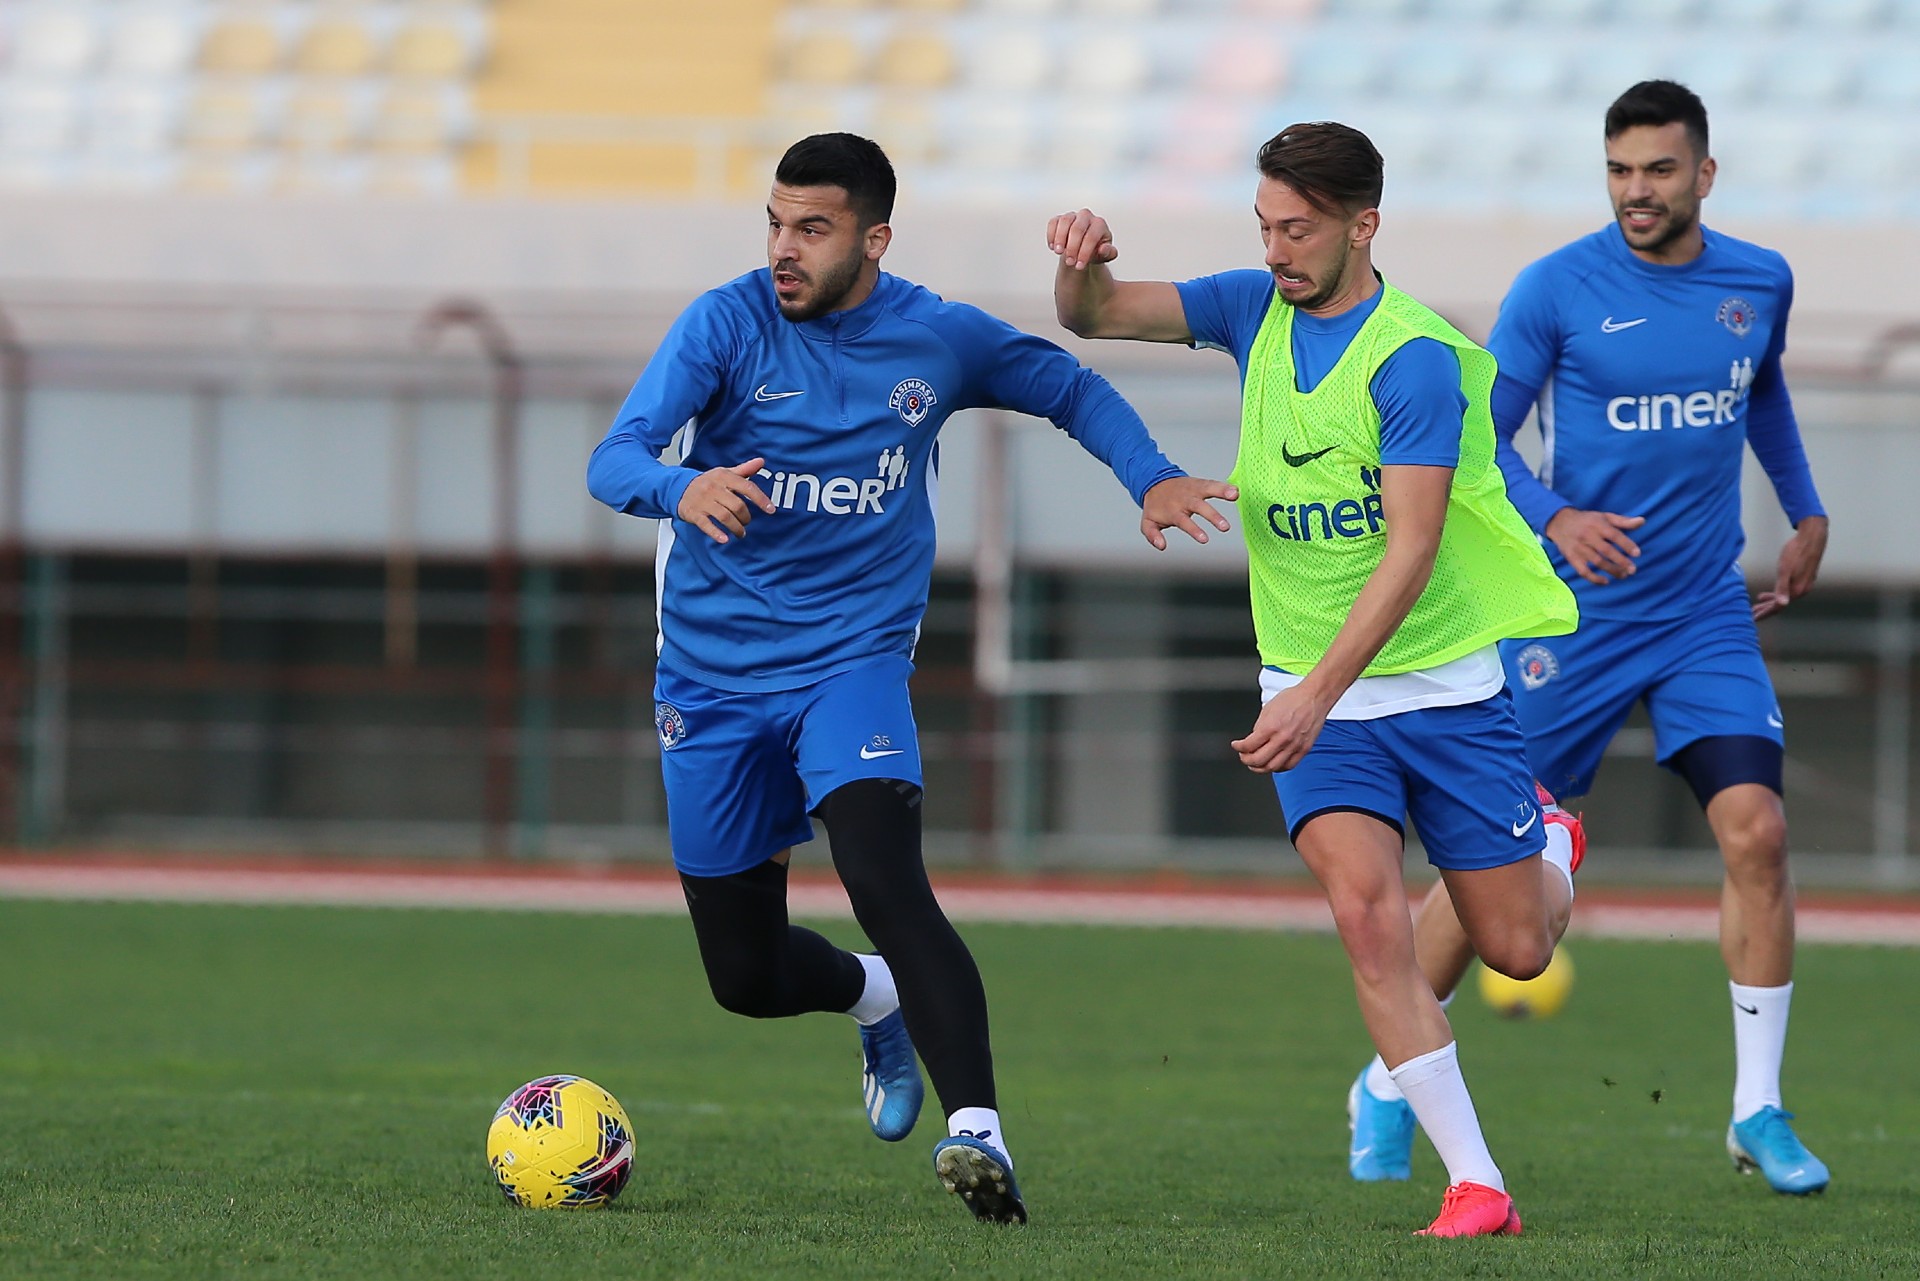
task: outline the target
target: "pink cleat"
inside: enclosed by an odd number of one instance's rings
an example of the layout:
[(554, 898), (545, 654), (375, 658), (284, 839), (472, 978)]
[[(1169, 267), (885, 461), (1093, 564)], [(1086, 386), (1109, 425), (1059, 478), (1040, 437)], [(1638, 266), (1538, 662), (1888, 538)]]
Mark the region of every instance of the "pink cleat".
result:
[(1546, 788), (1536, 780), (1536, 797), (1546, 822), (1564, 827), (1568, 831), (1572, 848), (1569, 870), (1577, 872), (1584, 858), (1586, 846), (1586, 838), (1582, 817), (1565, 811)]
[(1510, 1195), (1486, 1185), (1462, 1181), (1447, 1188), (1439, 1215), (1429, 1226), (1413, 1235), (1447, 1238), (1500, 1235), (1521, 1236), (1522, 1225)]

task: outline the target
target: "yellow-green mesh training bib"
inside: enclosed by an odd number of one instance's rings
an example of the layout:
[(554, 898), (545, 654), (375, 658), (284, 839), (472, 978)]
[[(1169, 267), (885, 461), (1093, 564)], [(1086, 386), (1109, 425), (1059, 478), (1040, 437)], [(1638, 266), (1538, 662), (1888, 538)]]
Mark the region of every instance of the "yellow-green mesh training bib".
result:
[(1386, 528), (1380, 490), (1380, 418), (1369, 388), (1374, 375), (1392, 353), (1414, 338), (1433, 338), (1456, 352), (1466, 406), (1459, 458), (1433, 575), (1405, 621), (1363, 674), (1396, 674), (1438, 666), (1504, 638), (1570, 634), (1578, 621), (1576, 602), (1509, 499), (1497, 464), (1489, 398), (1497, 367), (1492, 356), (1423, 305), (1383, 282), (1383, 297), (1334, 367), (1312, 392), (1298, 392), (1292, 350), (1293, 308), (1276, 296), (1252, 347), (1245, 381), (1242, 436), (1234, 474), (1249, 549), (1253, 614), (1262, 662), (1300, 675), (1322, 659), (1385, 550)]

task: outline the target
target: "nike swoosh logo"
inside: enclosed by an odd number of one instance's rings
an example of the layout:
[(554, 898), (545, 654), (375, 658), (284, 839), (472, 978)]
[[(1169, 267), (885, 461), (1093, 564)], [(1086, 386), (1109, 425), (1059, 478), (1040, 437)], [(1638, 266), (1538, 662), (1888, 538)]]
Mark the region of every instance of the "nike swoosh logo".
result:
[(1305, 465), (1333, 451), (1337, 446), (1327, 447), (1307, 454), (1297, 455), (1291, 453), (1283, 441), (1282, 452), (1283, 460), (1287, 466), (1298, 468)]
[(1784, 721), (1776, 714), (1770, 713), (1767, 717), (1767, 721), (1770, 726), (1776, 728), (1784, 728)]
[(1647, 317), (1617, 322), (1616, 323), (1610, 315), (1603, 320), (1601, 327), (1602, 332), (1609, 334), (1620, 332), (1637, 326), (1646, 323)]
[(1525, 824), (1514, 823), (1511, 827), (1512, 834), (1515, 838), (1522, 836), (1533, 827), (1539, 817), (1540, 811), (1536, 808)]
[(1734, 1003), (1737, 1008), (1749, 1014), (1756, 1015), (1759, 1013), (1757, 1007), (1752, 1007), (1741, 1004), (1736, 1000)]
[(787, 391), (774, 393), (768, 392), (766, 384), (762, 384), (754, 393), (755, 400), (763, 403), (775, 401), (804, 394), (804, 390)]
[(875, 751), (863, 745), (859, 753), (861, 759), (869, 761), (903, 753), (905, 749), (895, 749)]

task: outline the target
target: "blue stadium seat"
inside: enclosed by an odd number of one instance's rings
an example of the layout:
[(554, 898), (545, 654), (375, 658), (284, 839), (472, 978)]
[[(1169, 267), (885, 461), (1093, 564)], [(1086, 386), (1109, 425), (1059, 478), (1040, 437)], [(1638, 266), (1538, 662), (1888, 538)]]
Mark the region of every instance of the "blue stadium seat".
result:
[(1556, 102), (1572, 80), (1571, 59), (1567, 50), (1546, 40), (1510, 40), (1486, 57), (1482, 74), (1485, 93), (1496, 99), (1517, 102)]
[(1852, 47), (1797, 42), (1792, 46), (1778, 51), (1764, 67), (1761, 95), (1767, 105), (1816, 109), (1833, 107), (1844, 102), (1853, 95), (1859, 77), (1859, 57)]
[(1394, 96), (1443, 104), (1463, 100), (1478, 91), (1482, 63), (1477, 49), (1462, 40), (1443, 39), (1410, 41), (1393, 57), (1388, 73), (1387, 88)]
[(1883, 49), (1863, 63), (1856, 87), (1857, 96), (1862, 103), (1882, 110), (1901, 111), (1920, 109), (1920, 51), (1910, 47)]

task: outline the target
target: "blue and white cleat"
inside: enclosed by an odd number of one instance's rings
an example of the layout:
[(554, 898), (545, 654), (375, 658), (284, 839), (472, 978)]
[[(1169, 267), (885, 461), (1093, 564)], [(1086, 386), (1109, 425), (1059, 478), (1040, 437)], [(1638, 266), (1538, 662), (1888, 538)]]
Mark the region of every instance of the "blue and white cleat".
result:
[(1828, 1168), (1801, 1143), (1789, 1123), (1793, 1115), (1773, 1106), (1766, 1106), (1746, 1120), (1729, 1125), (1726, 1148), (1740, 1173), (1762, 1172), (1774, 1191), (1785, 1194), (1802, 1195), (1824, 1191), (1830, 1181)]
[(934, 1149), (934, 1169), (943, 1186), (960, 1197), (977, 1219), (986, 1222), (1026, 1224), (1028, 1216), (1008, 1158), (983, 1138), (967, 1133), (941, 1140)]
[(899, 1009), (872, 1025), (859, 1027), (864, 1056), (863, 1075), (863, 1100), (874, 1135), (889, 1142), (904, 1140), (914, 1128), (924, 1100), (924, 1087), (917, 1065), (915, 1051)]
[(1410, 1179), (1412, 1143), (1417, 1124), (1412, 1107), (1404, 1100), (1380, 1100), (1365, 1087), (1367, 1069), (1363, 1069), (1350, 1088), (1347, 1104), (1350, 1127), (1349, 1171), (1354, 1180), (1366, 1182)]

